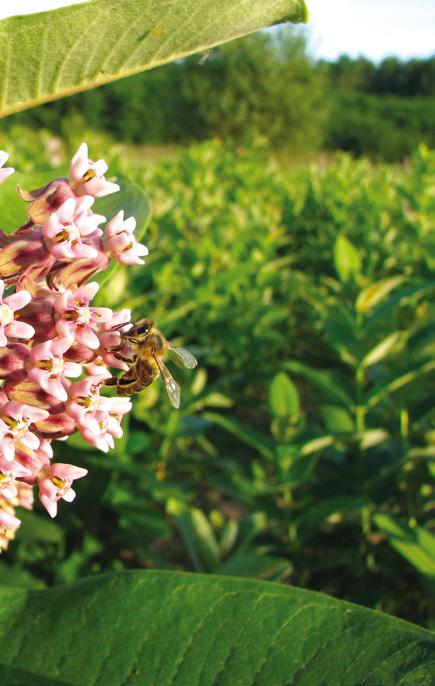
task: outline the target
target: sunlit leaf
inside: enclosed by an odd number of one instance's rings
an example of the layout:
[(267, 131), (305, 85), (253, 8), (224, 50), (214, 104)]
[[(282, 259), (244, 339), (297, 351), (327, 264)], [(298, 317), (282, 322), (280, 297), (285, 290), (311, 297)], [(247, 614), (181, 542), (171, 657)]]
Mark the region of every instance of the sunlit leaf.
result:
[(361, 361), (360, 364), (363, 369), (379, 362), (392, 352), (401, 338), (402, 334), (399, 332), (393, 332), (379, 343), (367, 353)]
[(356, 301), (356, 309), (360, 312), (364, 314), (368, 312), (385, 299), (391, 292), (393, 290), (404, 281), (404, 276), (397, 276), (391, 278), (383, 279), (365, 288), (359, 295)]
[(182, 502), (174, 499), (170, 499), (167, 504), (167, 512), (174, 517), (178, 528), (186, 546), (195, 569), (199, 571), (211, 571), (215, 570), (220, 560), (220, 553), (219, 546), (212, 527), (206, 516), (199, 508), (190, 508)]
[(298, 390), (287, 374), (280, 372), (272, 379), (269, 394), (269, 403), (273, 417), (291, 417), (298, 414), (300, 409), (300, 403)]
[(347, 283), (351, 278), (357, 276), (361, 270), (361, 259), (359, 253), (347, 237), (342, 234), (339, 234), (335, 242), (334, 249), (334, 260), (336, 271), (340, 279), (343, 283)]
[(167, 2), (156, 0), (93, 0), (87, 3), (59, 9), (46, 13), (13, 17), (0, 21), (0, 115), (5, 115), (119, 79), (183, 57), (283, 21), (304, 22), (308, 18), (304, 0), (250, 0), (249, 4), (225, 0), (213, 4), (206, 0), (175, 0)]

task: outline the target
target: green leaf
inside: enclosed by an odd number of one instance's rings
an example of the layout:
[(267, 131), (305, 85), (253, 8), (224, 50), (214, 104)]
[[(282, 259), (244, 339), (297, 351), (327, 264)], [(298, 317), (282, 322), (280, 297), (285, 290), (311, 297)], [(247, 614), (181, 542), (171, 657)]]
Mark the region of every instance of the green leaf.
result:
[(120, 185), (120, 191), (96, 200), (93, 210), (98, 213), (103, 214), (109, 220), (121, 209), (123, 209), (125, 218), (133, 216), (136, 221), (135, 237), (137, 241), (141, 241), (148, 226), (151, 216), (151, 205), (149, 199), (138, 185), (129, 179), (124, 175), (120, 174), (110, 179)]
[(4, 116), (36, 105), (116, 80), (186, 56), (283, 21), (304, 22), (308, 19), (304, 0), (250, 0), (249, 4), (228, 0), (212, 3), (207, 0), (176, 0), (169, 2), (154, 0), (94, 0), (87, 3), (43, 13), (8, 18), (0, 22), (0, 42), (3, 47), (0, 56), (0, 116)]
[(402, 334), (399, 332), (394, 332), (381, 341), (364, 356), (360, 363), (361, 367), (365, 369), (370, 366), (379, 362), (383, 359), (394, 349), (401, 338)]
[(339, 234), (335, 242), (334, 249), (334, 262), (336, 271), (340, 279), (343, 283), (347, 283), (351, 278), (357, 276), (361, 270), (361, 259), (359, 254), (356, 249), (346, 236)]
[(187, 548), (195, 569), (199, 571), (214, 571), (220, 561), (220, 550), (213, 529), (204, 513), (199, 508), (190, 508), (182, 502), (175, 499), (170, 499), (167, 504), (167, 512), (175, 517), (176, 523), (182, 537)]
[(373, 407), (386, 397), (422, 376), (435, 370), (435, 361), (430, 361), (425, 364), (404, 373), (399, 376), (391, 378), (376, 384), (367, 395), (365, 399), (366, 406)]
[(260, 579), (271, 579), (278, 580), (286, 577), (293, 570), (292, 561), (268, 555), (262, 555), (246, 552), (248, 553), (235, 553), (219, 567), (218, 572), (221, 574), (244, 577), (250, 577)]
[(348, 407), (353, 406), (353, 401), (347, 391), (333, 373), (325, 371), (319, 371), (297, 361), (291, 360), (285, 362), (283, 366), (293, 372), (301, 375), (323, 392), (326, 398), (338, 401)]
[(65, 169), (24, 174), (16, 171), (11, 179), (10, 179), (0, 187), (0, 211), (1, 223), (0, 228), (8, 233), (13, 233), (17, 228), (25, 223), (28, 219), (26, 210), (27, 204), (18, 195), (16, 189), (17, 185), (26, 190), (32, 190), (43, 186), (55, 178), (60, 177), (64, 177), (67, 173)]
[(394, 549), (422, 574), (427, 577), (432, 581), (435, 581), (435, 538), (432, 534), (421, 527), (412, 528), (402, 523), (397, 519), (385, 514), (378, 514), (374, 516), (374, 521), (377, 527), (387, 536), (387, 540)]
[(291, 417), (299, 414), (300, 408), (300, 403), (298, 390), (287, 374), (280, 372), (273, 379), (270, 386), (269, 401), (271, 412), (274, 417)]
[(28, 571), (17, 564), (11, 566), (0, 560), (0, 586), (9, 586), (17, 588), (32, 589), (37, 589), (44, 588), (45, 584), (42, 580), (35, 577)]
[(380, 302), (379, 304), (369, 316), (369, 322), (374, 323), (380, 319), (383, 320), (391, 316), (392, 312), (399, 306), (409, 303), (415, 303), (417, 299), (421, 298), (435, 289), (435, 281), (426, 281), (426, 282), (410, 285), (393, 294), (384, 302)]
[(359, 295), (356, 301), (356, 308), (358, 312), (365, 314), (369, 312), (377, 305), (385, 299), (391, 292), (393, 290), (404, 281), (404, 277), (398, 276), (381, 280), (365, 288)]
[(351, 495), (347, 496), (343, 495), (324, 499), (305, 509), (299, 518), (301, 525), (309, 531), (316, 531), (322, 522), (333, 516), (336, 519), (336, 523), (342, 522), (347, 518), (360, 514), (365, 508), (369, 508), (372, 504), (370, 499), (364, 496)]
[(327, 431), (334, 434), (347, 433), (353, 433), (355, 429), (354, 421), (351, 415), (346, 408), (332, 404), (323, 404), (320, 408), (320, 412)]
[(45, 544), (58, 544), (62, 542), (64, 538), (64, 532), (59, 524), (43, 515), (39, 515), (31, 511), (25, 510), (20, 510), (19, 517), (22, 523), (20, 529), (20, 539), (26, 543), (33, 543), (39, 541)]
[(0, 593), (0, 629), (2, 636), (1, 680), (3, 684), (34, 686), (122, 686), (127, 684), (169, 686), (275, 686), (289, 684), (335, 686), (339, 684), (376, 686), (430, 684), (435, 648), (435, 640), (431, 632), (398, 619), (321, 594), (264, 581), (161, 571), (130, 571), (92, 577), (74, 584), (38, 591), (2, 589)]
[(274, 457), (274, 442), (263, 436), (247, 426), (236, 420), (226, 416), (210, 412), (204, 412), (202, 417), (220, 426), (224, 429), (255, 449), (261, 454), (270, 459)]

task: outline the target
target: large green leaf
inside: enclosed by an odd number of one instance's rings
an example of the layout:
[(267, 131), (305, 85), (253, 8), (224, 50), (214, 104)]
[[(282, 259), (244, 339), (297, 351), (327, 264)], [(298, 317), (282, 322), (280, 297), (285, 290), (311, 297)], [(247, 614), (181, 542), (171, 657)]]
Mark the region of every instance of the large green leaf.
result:
[(307, 11), (304, 0), (224, 0), (213, 2), (206, 0), (95, 0), (90, 2), (45, 13), (8, 18), (0, 22), (0, 115), (7, 115), (52, 100), (110, 82), (180, 58), (283, 21), (302, 22), (307, 21)]
[(430, 632), (392, 617), (320, 594), (269, 582), (224, 577), (156, 571), (134, 571), (108, 574), (48, 590), (26, 591), (8, 588), (2, 589), (0, 625), (2, 644), (0, 683), (5, 686), (223, 686), (339, 686), (403, 686), (430, 685), (431, 663), (435, 656), (435, 639)]

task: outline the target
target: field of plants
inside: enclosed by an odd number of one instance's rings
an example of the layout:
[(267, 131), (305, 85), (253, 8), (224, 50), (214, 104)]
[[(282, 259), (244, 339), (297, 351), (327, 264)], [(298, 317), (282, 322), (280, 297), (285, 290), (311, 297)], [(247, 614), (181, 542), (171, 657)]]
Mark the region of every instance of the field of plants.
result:
[[(99, 295), (100, 305), (132, 308), (135, 318), (152, 317), (172, 342), (187, 346), (200, 360), (196, 372), (173, 371), (182, 386), (182, 408), (173, 411), (158, 382), (135, 398), (133, 413), (115, 450), (104, 456), (76, 437), (56, 447), (63, 460), (87, 468), (93, 477), (78, 483), (75, 506), (61, 506), (58, 518), (51, 522), (43, 511), (23, 512), (21, 531), (0, 563), (0, 583), (36, 589), (68, 582), (102, 571), (140, 568), (183, 570), (267, 579), (320, 591), (428, 625), (435, 579), (433, 517), (434, 437), (434, 236), (433, 229), (435, 157), (423, 146), (404, 165), (388, 166), (342, 156), (326, 157), (314, 165), (294, 168), (277, 161), (260, 140), (248, 146), (212, 141), (154, 155), (152, 150), (121, 146), (102, 134), (80, 134), (90, 144), (93, 158), (106, 157), (114, 176), (128, 175), (150, 198), (154, 212), (142, 239), (151, 251), (145, 267), (117, 268)], [(63, 167), (81, 139), (63, 141), (46, 132), (35, 132), (15, 126), (0, 138), (0, 148), (7, 148), (15, 167), (29, 173)]]
[[(0, 327), (0, 686), (432, 686), (434, 661), (435, 529), (435, 298), (435, 185), (433, 56), (410, 59), (388, 56), (376, 63), (364, 56), (317, 60), (298, 25), (310, 20), (306, 0), (91, 0), (42, 12), (42, 3), (11, 3), (0, 22)], [(325, 3), (330, 33), (340, 30), (341, 8)], [(361, 41), (369, 43), (363, 19), (369, 3), (361, 3)], [(375, 3), (380, 22), (388, 21), (390, 7)], [(407, 24), (419, 8), (405, 7)]]

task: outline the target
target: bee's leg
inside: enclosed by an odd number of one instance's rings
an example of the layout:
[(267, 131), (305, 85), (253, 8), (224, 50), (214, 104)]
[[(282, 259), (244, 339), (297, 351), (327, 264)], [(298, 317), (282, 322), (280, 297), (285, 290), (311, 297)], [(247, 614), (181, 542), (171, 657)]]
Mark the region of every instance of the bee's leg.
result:
[(128, 325), (128, 322), (124, 322), (126, 323), (121, 323), (113, 327), (112, 327), (111, 331), (119, 331), (123, 328)]
[[(117, 359), (127, 363), (131, 365), (136, 363), (137, 359), (137, 355), (131, 351), (127, 348), (126, 352), (126, 346), (122, 345), (118, 345), (107, 348), (107, 352), (111, 353)], [(124, 354), (130, 351), (131, 355)]]
[(125, 362), (129, 364), (135, 364), (137, 358), (136, 356), (130, 357), (123, 355), (120, 353), (112, 352), (113, 356), (117, 359), (121, 361)]
[(139, 344), (142, 342), (142, 339), (138, 339), (137, 337), (133, 336), (129, 336), (128, 333), (127, 334), (123, 334), (123, 339), (127, 341), (132, 343)]
[(106, 378), (103, 382), (103, 385), (106, 386), (112, 387), (117, 385), (118, 379), (117, 377), (111, 377), (107, 379)]

